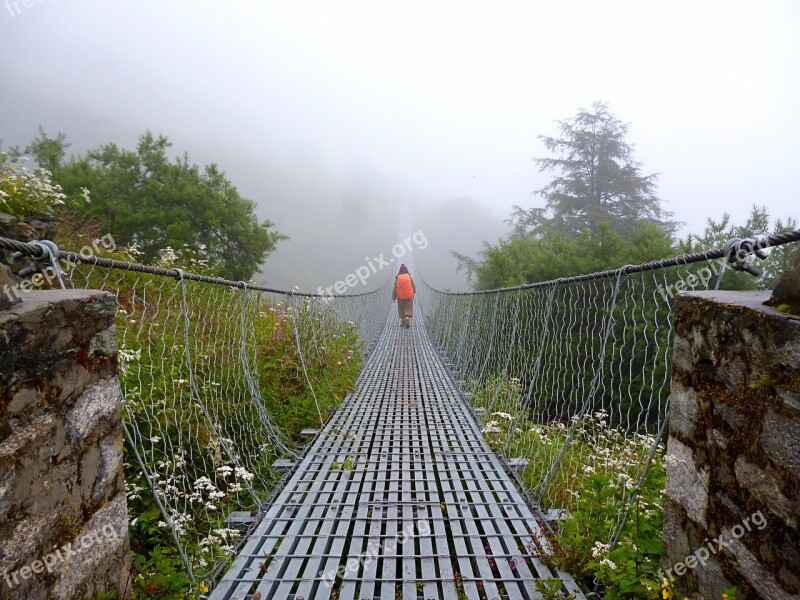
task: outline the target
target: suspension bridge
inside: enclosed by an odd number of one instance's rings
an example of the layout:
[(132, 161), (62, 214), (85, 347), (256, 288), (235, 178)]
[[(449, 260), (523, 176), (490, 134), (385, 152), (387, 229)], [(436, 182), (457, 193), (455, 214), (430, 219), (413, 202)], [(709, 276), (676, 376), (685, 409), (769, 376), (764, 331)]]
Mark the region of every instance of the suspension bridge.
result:
[[(591, 477), (601, 473), (607, 483), (603, 499), (614, 508), (596, 543), (605, 553), (624, 537), (629, 514), (663, 450), (662, 439), (668, 415), (672, 304), (676, 288), (718, 286), (727, 268), (752, 269), (745, 257), (800, 240), (800, 230), (760, 240), (736, 240), (724, 248), (596, 273), (506, 289), (458, 294), (439, 292), (420, 280), (413, 328), (401, 329), (391, 312), (390, 289), (330, 298), (189, 273), (170, 265), (151, 266), (67, 252), (54, 247), (0, 239), (1, 247), (52, 265), (62, 286), (106, 290), (117, 298), (123, 425), (130, 456), (127, 474), (129, 511), (154, 509), (188, 577), (208, 598), (225, 599), (494, 600), (531, 599), (559, 593), (584, 598), (573, 576), (551, 566), (551, 531), (585, 492)], [(309, 392), (319, 425), (307, 447), (298, 447), (275, 416), (280, 411), (284, 424), (298, 422), (301, 393)], [(358, 356), (363, 356), (355, 390), (340, 390), (330, 373), (358, 368)]]
[(213, 593), (211, 599), (244, 598), (257, 592), (263, 598), (418, 599), (500, 598), (517, 599), (536, 597), (536, 579), (561, 577), (567, 590), (578, 598), (584, 597), (568, 573), (553, 572), (536, 557), (536, 541), (544, 538), (537, 519), (516, 488), (499, 457), (489, 448), (476, 421), (421, 324), (407, 331), (391, 316), (360, 376), (358, 386), (329, 421)]

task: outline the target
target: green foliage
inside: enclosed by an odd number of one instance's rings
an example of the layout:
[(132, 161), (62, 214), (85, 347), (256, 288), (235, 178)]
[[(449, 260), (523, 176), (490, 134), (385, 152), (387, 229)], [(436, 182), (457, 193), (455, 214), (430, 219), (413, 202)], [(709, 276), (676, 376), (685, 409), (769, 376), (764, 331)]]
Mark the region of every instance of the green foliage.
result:
[(506, 240), (501, 240), (494, 246), (485, 246), (482, 263), (474, 265), (475, 288), (479, 290), (514, 286), (614, 268), (627, 264), (639, 263), (662, 258), (672, 252), (671, 235), (653, 225), (641, 223), (635, 226), (626, 238), (615, 232), (609, 223), (600, 223), (593, 232), (587, 229), (577, 236), (569, 235), (556, 230), (542, 230), (540, 237), (513, 236)]
[[(602, 411), (590, 416), (575, 417), (569, 424), (559, 421), (538, 422), (524, 407), (519, 381), (505, 378), (493, 378), (478, 390), (473, 401), (476, 406), (485, 408), (483, 432), (490, 446), (508, 456), (523, 456), (531, 459), (521, 476), (528, 489), (539, 490), (549, 474), (553, 458), (562, 453), (560, 466), (550, 481), (552, 507), (566, 510), (569, 517), (559, 522), (555, 537), (547, 540), (553, 553), (540, 556), (552, 566), (561, 568), (584, 580), (597, 580), (604, 588), (606, 598), (658, 598), (660, 558), (666, 553), (661, 538), (664, 490), (666, 477), (662, 448), (656, 455), (648, 473), (637, 489), (641, 467), (647, 460), (655, 439), (650, 435), (630, 434), (609, 425), (607, 415)], [(614, 550), (608, 543), (634, 496), (630, 512)]]
[(354, 466), (354, 460), (350, 457), (345, 457), (345, 459), (341, 464), (337, 461), (333, 461), (331, 465), (331, 469), (336, 470), (353, 470)]
[[(65, 134), (59, 132), (54, 139), (47, 135), (43, 127), (39, 126), (39, 134), (25, 149), (24, 153), (29, 154), (35, 158), (39, 166), (51, 172), (55, 171), (60, 167), (64, 160), (66, 153), (66, 149), (71, 145), (66, 140)], [(23, 153), (16, 147), (11, 149), (11, 155), (17, 158), (21, 157)]]
[(141, 543), (141, 537), (148, 535), (139, 528), (133, 526), (130, 531), (132, 544), (132, 597), (138, 599), (142, 598), (197, 599), (199, 595), (192, 585), (175, 547), (170, 541), (165, 541), (166, 545), (158, 545), (148, 548), (144, 548)]
[[(280, 428), (291, 438), (298, 442), (302, 429), (320, 426), (319, 413), (326, 417), (354, 387), (360, 363), (357, 358), (360, 348), (355, 325), (339, 323), (332, 309), (327, 310), (305, 303), (295, 310), (283, 303), (266, 306), (255, 324), (258, 340), (258, 361), (263, 392), (271, 412)], [(295, 325), (300, 333), (301, 340), (308, 340), (324, 329), (327, 333), (324, 344), (313, 346), (313, 352), (301, 357), (306, 362), (304, 371), (295, 336)]]
[[(125, 150), (111, 143), (80, 156), (64, 159), (66, 144), (63, 133), (52, 139), (41, 129), (39, 137), (24, 149), (42, 165), (48, 165), (67, 196), (64, 208), (100, 222), (120, 245), (137, 245), (145, 262), (154, 262), (162, 249), (189, 247), (207, 253), (210, 272), (236, 280), (249, 280), (267, 256), (285, 236), (272, 230), (270, 221), (259, 222), (255, 215), (256, 203), (243, 197), (215, 164), (203, 168), (191, 163), (186, 153), (171, 162), (167, 154), (171, 144), (166, 137), (146, 133), (141, 136), (136, 151)], [(91, 189), (93, 201), (88, 205), (76, 200), (84, 189)]]
[(555, 578), (548, 578), (544, 579), (538, 579), (536, 582), (536, 590), (541, 594), (542, 600), (573, 600), (574, 598), (573, 594), (567, 595), (562, 590), (563, 584), (562, 580)]

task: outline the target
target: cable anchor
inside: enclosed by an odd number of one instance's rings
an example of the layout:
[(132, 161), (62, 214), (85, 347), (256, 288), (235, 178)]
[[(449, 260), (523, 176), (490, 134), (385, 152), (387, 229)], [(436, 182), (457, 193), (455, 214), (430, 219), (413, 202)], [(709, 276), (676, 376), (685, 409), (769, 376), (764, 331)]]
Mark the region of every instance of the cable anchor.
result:
[(732, 238), (723, 246), (723, 251), (727, 266), (735, 270), (746, 272), (755, 277), (760, 277), (764, 271), (761, 267), (747, 260), (752, 254), (762, 260), (768, 258), (768, 253), (752, 238)]

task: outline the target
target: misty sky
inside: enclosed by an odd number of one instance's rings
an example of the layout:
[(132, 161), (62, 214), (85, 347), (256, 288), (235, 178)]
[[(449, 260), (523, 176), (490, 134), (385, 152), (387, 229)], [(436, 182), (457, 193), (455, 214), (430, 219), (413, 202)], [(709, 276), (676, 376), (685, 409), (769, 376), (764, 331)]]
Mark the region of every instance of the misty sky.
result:
[[(753, 203), (765, 204), (774, 216), (800, 216), (800, 110), (800, 3), (794, 1), (654, 2), (467, 2), (293, 1), (8, 0), (0, 9), (0, 137), (6, 146), (29, 142), (41, 124), (51, 135), (63, 130), (77, 153), (111, 141), (131, 149), (144, 130), (165, 134), (197, 163), (217, 162), (244, 195), (258, 202), (259, 214), (291, 237), (266, 261), (261, 278), (274, 285), (310, 290), (333, 283), (416, 230), (423, 231), (429, 245), (416, 253), (416, 263), (434, 286), (459, 289), (465, 285), (448, 251), (472, 254), (504, 233), (511, 205), (543, 205), (531, 192), (545, 185), (548, 175), (538, 173), (532, 159), (546, 154), (537, 134), (556, 134), (554, 122), (601, 98), (620, 119), (631, 123), (630, 136), (644, 173), (659, 172), (659, 194), (687, 232), (701, 232), (705, 219), (729, 212), (742, 223)], [(384, 281), (379, 273), (369, 285)]]

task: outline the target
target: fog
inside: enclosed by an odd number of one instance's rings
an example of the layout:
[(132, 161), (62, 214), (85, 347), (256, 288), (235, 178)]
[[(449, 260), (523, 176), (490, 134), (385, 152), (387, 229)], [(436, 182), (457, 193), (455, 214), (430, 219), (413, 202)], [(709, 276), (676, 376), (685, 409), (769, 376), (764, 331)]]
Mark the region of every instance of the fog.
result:
[[(290, 237), (266, 260), (259, 278), (274, 286), (314, 290), (331, 285), (416, 232), (423, 232), (427, 245), (404, 257), (436, 288), (465, 289), (466, 283), (449, 251), (472, 255), (504, 234), (512, 205), (543, 205), (543, 200), (530, 194), (548, 181), (531, 160), (547, 154), (536, 135), (557, 133), (554, 123), (599, 99), (631, 126), (629, 136), (644, 173), (659, 172), (659, 195), (683, 226), (681, 234), (701, 231), (706, 218), (728, 213), (743, 223), (752, 204), (765, 204), (774, 216), (798, 216), (796, 191), (800, 185), (800, 37), (800, 5), (794, 1), (740, 2), (517, 2), (501, 3), (263, 2), (44, 0), (8, 0), (0, 9), (0, 137), (6, 146), (27, 144), (42, 125), (51, 135), (63, 131), (77, 154), (110, 141), (131, 149), (145, 129), (169, 136), (176, 154), (187, 152), (195, 163), (217, 162), (243, 195), (258, 202), (258, 213)], [(396, 264), (371, 275), (365, 287), (374, 288), (396, 271)]]

